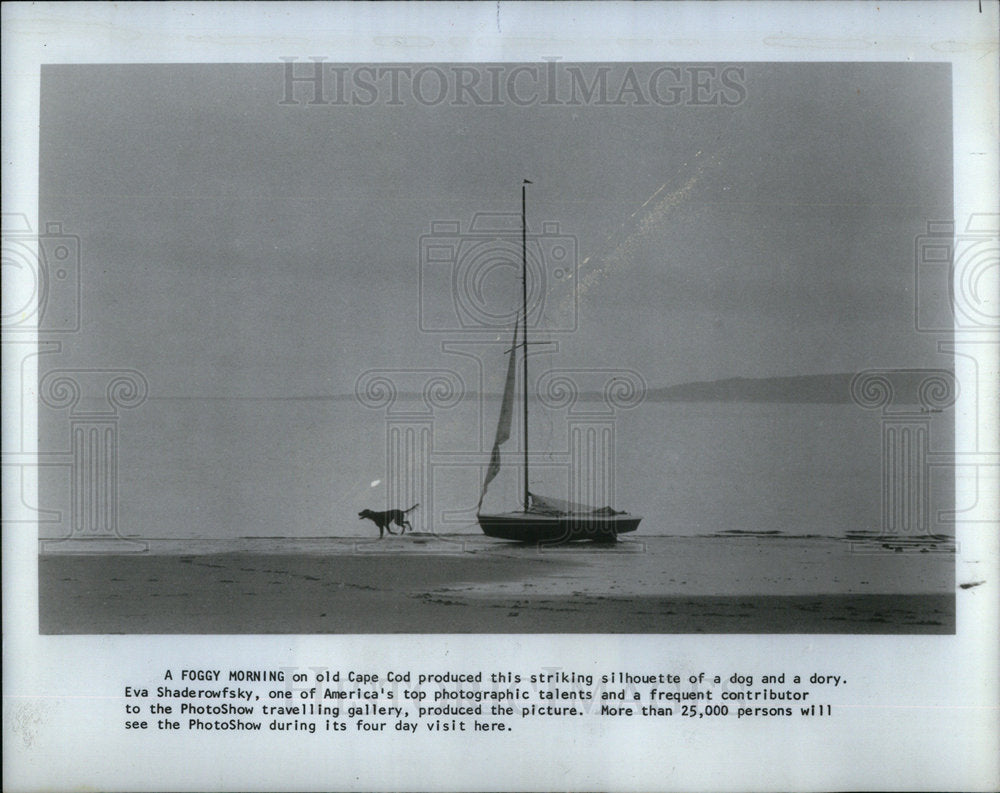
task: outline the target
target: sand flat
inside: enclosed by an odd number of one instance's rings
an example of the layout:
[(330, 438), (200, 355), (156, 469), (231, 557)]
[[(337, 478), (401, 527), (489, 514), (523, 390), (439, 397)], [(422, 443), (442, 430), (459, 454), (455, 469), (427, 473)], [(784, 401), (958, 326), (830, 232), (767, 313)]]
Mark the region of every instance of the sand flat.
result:
[[(862, 594), (948, 594), (954, 591), (954, 554), (950, 552), (894, 552), (875, 545), (864, 546), (831, 539), (798, 539), (746, 537), (671, 538), (627, 539), (608, 549), (598, 549), (585, 543), (547, 548), (534, 553), (551, 564), (526, 569), (527, 577), (516, 580), (489, 579), (453, 588), (470, 596), (482, 595), (488, 597), (514, 595), (530, 590), (533, 595), (612, 595), (620, 597), (674, 596), (784, 596)], [(525, 553), (527, 549), (512, 548), (492, 553)]]
[(381, 544), (340, 545), (307, 553), (239, 552), (191, 554), (83, 555), (46, 554), (39, 558), (40, 630), (43, 634), (162, 633), (344, 633), (953, 633), (955, 629), (954, 555), (950, 553), (858, 553), (845, 543), (751, 538), (657, 538), (624, 541), (609, 549), (583, 544), (541, 550), (506, 544), (394, 538)]

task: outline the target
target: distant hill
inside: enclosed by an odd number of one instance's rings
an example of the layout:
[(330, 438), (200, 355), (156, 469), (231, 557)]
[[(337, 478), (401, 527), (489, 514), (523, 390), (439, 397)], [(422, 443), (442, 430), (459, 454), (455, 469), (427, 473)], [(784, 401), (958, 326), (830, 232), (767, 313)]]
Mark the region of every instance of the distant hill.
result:
[(766, 378), (744, 378), (740, 377), (706, 382), (694, 382), (653, 389), (647, 393), (647, 401), (706, 401), (844, 403), (851, 402), (850, 386), (854, 373), (829, 374)]
[[(707, 382), (694, 382), (653, 389), (647, 393), (647, 401), (658, 402), (670, 401), (687, 402), (705, 401), (724, 402), (821, 403), (833, 404), (852, 402), (850, 386), (855, 374), (851, 373), (827, 374), (764, 378), (745, 378), (739, 377)], [(920, 372), (894, 372), (892, 378), (894, 388), (900, 396), (907, 395), (901, 401), (916, 401), (917, 389), (927, 374)]]

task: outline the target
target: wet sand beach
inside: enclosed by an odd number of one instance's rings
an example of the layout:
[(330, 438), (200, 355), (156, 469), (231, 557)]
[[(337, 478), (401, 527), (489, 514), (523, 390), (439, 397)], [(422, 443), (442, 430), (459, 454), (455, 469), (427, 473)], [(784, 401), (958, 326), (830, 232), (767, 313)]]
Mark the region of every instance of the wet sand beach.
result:
[(842, 541), (712, 537), (628, 539), (608, 548), (582, 544), (544, 550), (484, 541), (480, 538), (449, 540), (417, 536), (362, 544), (334, 540), (307, 551), (279, 553), (271, 543), (227, 552), (165, 553), (89, 555), (45, 554), (39, 557), (40, 633), (49, 634), (567, 633), (808, 633), (947, 634), (955, 631), (954, 554), (949, 552), (898, 552), (858, 547)]

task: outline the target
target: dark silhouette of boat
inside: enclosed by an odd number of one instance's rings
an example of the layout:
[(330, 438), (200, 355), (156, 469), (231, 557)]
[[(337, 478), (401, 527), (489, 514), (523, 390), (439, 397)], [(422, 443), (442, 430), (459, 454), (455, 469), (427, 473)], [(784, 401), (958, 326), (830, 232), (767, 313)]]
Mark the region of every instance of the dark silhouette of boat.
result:
[[(526, 186), (531, 183), (526, 179), (522, 186), (522, 312), (515, 324), (513, 344), (509, 351), (507, 374), (495, 439), (477, 510), (478, 523), (487, 536), (526, 543), (561, 543), (583, 540), (599, 542), (616, 542), (618, 535), (636, 530), (642, 518), (607, 507), (596, 508), (534, 494), (529, 491), (528, 436), (528, 381), (526, 214)], [(516, 358), (519, 348), (522, 352), (523, 372), (523, 510), (484, 515), (480, 512), (487, 487), (500, 470), (500, 446), (509, 439), (516, 386)], [(519, 322), (523, 329), (521, 344), (517, 342)]]
[[(605, 508), (588, 511), (574, 511), (550, 513), (540, 510), (533, 502), (526, 511), (477, 515), (480, 526), (486, 535), (495, 538), (528, 543), (561, 543), (573, 541), (616, 542), (618, 535), (636, 530), (642, 517)], [(534, 502), (538, 497), (531, 497)]]

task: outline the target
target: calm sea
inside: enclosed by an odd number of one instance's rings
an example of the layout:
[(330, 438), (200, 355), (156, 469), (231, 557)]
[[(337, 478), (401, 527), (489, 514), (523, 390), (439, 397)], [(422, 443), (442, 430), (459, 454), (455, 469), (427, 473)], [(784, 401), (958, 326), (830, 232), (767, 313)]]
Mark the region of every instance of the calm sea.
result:
[[(480, 533), (474, 522), (479, 482), (488, 459), (499, 402), (464, 403), (425, 414), (422, 402), (387, 411), (365, 408), (350, 400), (157, 399), (123, 415), (119, 425), (118, 519), (121, 534), (162, 540), (197, 539), (371, 537), (378, 534), (371, 522), (358, 520), (358, 510), (422, 505), (410, 515), (415, 530), (445, 534)], [(841, 538), (850, 532), (879, 532), (883, 483), (882, 432), (879, 415), (852, 405), (728, 403), (647, 403), (611, 416), (555, 411), (532, 413), (532, 490), (558, 497), (569, 497), (577, 468), (592, 472), (582, 478), (594, 501), (645, 516), (637, 535), (696, 536), (735, 532), (768, 532)], [(70, 476), (68, 467), (44, 468), (41, 477), (42, 506), (58, 518), (42, 525), (41, 537), (57, 537), (68, 533)], [(933, 515), (954, 508), (952, 468), (930, 466), (928, 488), (932, 533), (951, 534), (951, 528)], [(483, 510), (516, 509), (520, 496), (520, 471), (506, 467), (492, 485)], [(953, 414), (948, 411), (930, 417), (930, 451), (946, 451), (953, 446)], [(68, 445), (65, 418), (43, 421), (43, 441), (55, 448)], [(516, 432), (505, 447), (517, 461), (520, 437)], [(572, 431), (591, 441), (571, 449)]]

